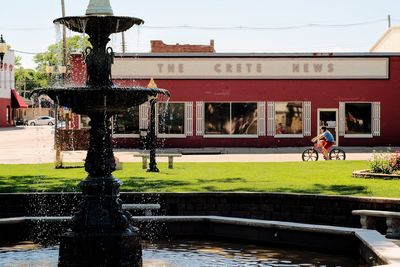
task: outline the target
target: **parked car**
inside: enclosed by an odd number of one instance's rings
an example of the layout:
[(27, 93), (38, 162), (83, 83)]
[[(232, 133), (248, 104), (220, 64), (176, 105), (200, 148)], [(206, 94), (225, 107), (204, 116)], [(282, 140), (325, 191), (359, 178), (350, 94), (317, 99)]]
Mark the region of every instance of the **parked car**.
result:
[(54, 125), (55, 123), (55, 118), (48, 116), (40, 116), (35, 119), (31, 120), (28, 121), (27, 125), (33, 126), (38, 125)]

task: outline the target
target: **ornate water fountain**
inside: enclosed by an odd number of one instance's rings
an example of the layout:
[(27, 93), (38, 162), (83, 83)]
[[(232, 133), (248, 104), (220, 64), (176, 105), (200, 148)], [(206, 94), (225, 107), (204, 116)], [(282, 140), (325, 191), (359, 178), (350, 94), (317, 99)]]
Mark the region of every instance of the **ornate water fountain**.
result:
[(126, 31), (134, 25), (142, 24), (143, 20), (132, 17), (122, 17), (114, 16), (110, 5), (109, 0), (91, 0), (84, 16), (64, 17), (54, 20), (55, 23), (64, 25), (73, 31), (88, 34), (93, 48), (86, 48), (85, 53), (87, 72), (87, 82), (85, 87), (68, 87), (38, 89), (35, 93), (47, 95), (60, 105), (71, 108), (75, 113), (84, 114), (90, 117), (90, 143), (85, 164), (85, 169), (88, 173), (88, 177), (79, 184), (82, 191), (82, 199), (77, 211), (73, 217), (72, 229), (61, 237), (59, 256), (59, 266), (142, 266), (142, 253), (140, 239), (137, 229), (133, 228), (130, 223), (130, 215), (122, 210), (122, 202), (119, 197), (119, 188), (122, 183), (111, 174), (116, 168), (113, 151), (110, 120), (113, 115), (124, 112), (131, 107), (142, 104), (158, 94), (169, 94), (166, 90), (154, 88), (121, 88), (113, 85), (111, 74), (111, 67), (114, 55), (112, 49), (107, 46), (110, 34)]

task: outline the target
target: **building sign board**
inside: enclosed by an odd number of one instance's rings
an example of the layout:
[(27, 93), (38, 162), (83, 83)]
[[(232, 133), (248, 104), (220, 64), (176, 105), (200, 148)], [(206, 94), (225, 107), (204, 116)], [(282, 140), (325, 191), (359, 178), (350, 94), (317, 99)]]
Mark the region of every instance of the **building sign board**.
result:
[(112, 75), (114, 79), (146, 79), (150, 78), (161, 79), (389, 79), (389, 59), (378, 57), (356, 57), (308, 58), (216, 58), (212, 57), (208, 58), (115, 58), (114, 64), (112, 68)]

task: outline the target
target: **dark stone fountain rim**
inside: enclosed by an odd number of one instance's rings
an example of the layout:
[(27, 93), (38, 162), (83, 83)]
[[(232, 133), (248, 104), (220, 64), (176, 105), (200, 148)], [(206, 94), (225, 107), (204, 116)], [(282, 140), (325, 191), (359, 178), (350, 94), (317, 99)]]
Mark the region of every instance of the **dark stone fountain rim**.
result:
[(80, 86), (76, 87), (58, 87), (38, 88), (33, 91), (33, 93), (40, 94), (44, 94), (48, 92), (55, 92), (86, 93), (91, 94), (96, 93), (101, 93), (112, 94), (118, 92), (124, 93), (124, 92), (128, 93), (141, 92), (155, 94), (162, 94), (168, 96), (170, 95), (168, 90), (160, 88), (135, 87), (120, 87), (116, 86), (108, 87), (109, 86), (103, 87), (95, 87), (95, 88), (88, 86)]
[(53, 23), (59, 23), (64, 25), (73, 31), (83, 33), (90, 32), (90, 28), (93, 27), (98, 29), (98, 24), (105, 28), (100, 29), (100, 31), (106, 31), (110, 33), (115, 33), (127, 31), (129, 29), (134, 25), (140, 25), (144, 23), (142, 19), (134, 17), (122, 16), (100, 15), (90, 15), (86, 16), (72, 16), (62, 17), (54, 20)]

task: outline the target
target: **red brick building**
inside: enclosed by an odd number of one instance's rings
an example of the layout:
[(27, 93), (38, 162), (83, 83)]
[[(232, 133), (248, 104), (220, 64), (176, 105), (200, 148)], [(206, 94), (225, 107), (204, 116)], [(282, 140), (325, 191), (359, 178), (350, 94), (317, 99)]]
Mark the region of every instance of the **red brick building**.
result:
[[(168, 89), (172, 95), (168, 102), (161, 98), (158, 104), (157, 125), (158, 137), (165, 147), (260, 147), (309, 146), (311, 137), (316, 135), (320, 126), (325, 125), (334, 133), (339, 146), (399, 146), (400, 142), (398, 137), (400, 116), (397, 105), (400, 94), (400, 54), (370, 53), (334, 53), (330, 54), (296, 53), (285, 54), (257, 53), (214, 53), (213, 41), (209, 46), (200, 46), (201, 53), (193, 46), (186, 46), (184, 50), (180, 45), (169, 46), (164, 54), (159, 48), (166, 46), (159, 42), (152, 42), (153, 53), (143, 54), (117, 54), (112, 72), (114, 83), (123, 86), (146, 86), (153, 77), (159, 87)], [(113, 119), (114, 139), (119, 146), (134, 147), (138, 145), (140, 130), (148, 127), (149, 107), (145, 104)], [(72, 61), (76, 71), (71, 73), (71, 79), (76, 83), (84, 83), (83, 59), (76, 54)], [(181, 52), (190, 48), (192, 52)]]
[(15, 58), (14, 51), (9, 50), (4, 56), (2, 69), (0, 67), (0, 127), (9, 127), (14, 125), (12, 120), (13, 116), (13, 110), (19, 108), (25, 108), (27, 107), (24, 102), (15, 89), (15, 81), (14, 66)]

